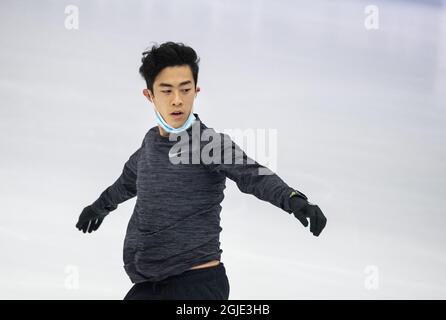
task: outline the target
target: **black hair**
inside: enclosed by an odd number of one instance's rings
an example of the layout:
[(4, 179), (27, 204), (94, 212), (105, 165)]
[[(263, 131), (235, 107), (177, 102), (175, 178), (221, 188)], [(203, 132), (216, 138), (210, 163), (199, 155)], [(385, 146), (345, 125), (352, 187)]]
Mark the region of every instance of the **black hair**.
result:
[(198, 78), (199, 65), (200, 59), (197, 55), (194, 49), (181, 43), (177, 43), (169, 41), (157, 46), (157, 44), (153, 45), (151, 49), (142, 53), (143, 56), (141, 60), (142, 64), (139, 70), (140, 75), (145, 79), (148, 88), (154, 94), (153, 89), (153, 85), (156, 77), (165, 67), (187, 65), (191, 68), (196, 89)]

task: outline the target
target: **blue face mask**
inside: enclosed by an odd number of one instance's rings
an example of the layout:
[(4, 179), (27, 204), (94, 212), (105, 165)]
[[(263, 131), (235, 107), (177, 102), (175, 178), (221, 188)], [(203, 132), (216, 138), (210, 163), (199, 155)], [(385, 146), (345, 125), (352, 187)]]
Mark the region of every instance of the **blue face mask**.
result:
[(191, 126), (193, 122), (196, 118), (192, 111), (192, 109), (188, 118), (181, 127), (177, 128), (174, 128), (167, 124), (168, 123), (164, 120), (159, 112), (155, 110), (157, 123), (167, 132), (170, 133), (178, 133), (183, 131), (187, 129)]

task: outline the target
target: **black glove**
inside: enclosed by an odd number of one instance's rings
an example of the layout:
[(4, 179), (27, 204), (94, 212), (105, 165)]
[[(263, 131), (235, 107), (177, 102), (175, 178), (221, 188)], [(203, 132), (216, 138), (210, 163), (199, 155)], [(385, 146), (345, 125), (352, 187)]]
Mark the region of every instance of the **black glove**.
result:
[(92, 231), (96, 231), (102, 223), (102, 222), (106, 215), (108, 215), (108, 212), (100, 213), (94, 210), (92, 206), (90, 205), (86, 207), (85, 207), (79, 217), (79, 219), (76, 225), (76, 228), (80, 231), (91, 233)]
[(310, 220), (310, 232), (312, 232), (314, 236), (319, 236), (323, 229), (325, 228), (327, 220), (320, 208), (316, 205), (309, 203), (306, 196), (298, 191), (294, 191), (290, 196), (290, 207), (295, 217), (306, 227), (308, 226), (308, 222), (307, 218), (311, 219)]

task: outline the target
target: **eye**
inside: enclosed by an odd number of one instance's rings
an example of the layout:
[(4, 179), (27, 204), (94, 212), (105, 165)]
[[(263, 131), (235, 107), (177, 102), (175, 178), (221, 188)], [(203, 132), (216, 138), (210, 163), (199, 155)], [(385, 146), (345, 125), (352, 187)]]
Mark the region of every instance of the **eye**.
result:
[(165, 91), (161, 91), (164, 93), (170, 93), (170, 90), (163, 90)]
[(192, 89), (183, 89), (184, 92), (187, 92), (191, 90)]

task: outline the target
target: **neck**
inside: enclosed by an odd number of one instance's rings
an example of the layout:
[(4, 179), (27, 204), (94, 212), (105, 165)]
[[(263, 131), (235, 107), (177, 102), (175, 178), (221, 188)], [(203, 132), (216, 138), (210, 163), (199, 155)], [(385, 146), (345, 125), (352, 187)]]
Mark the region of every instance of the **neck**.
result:
[(160, 125), (158, 125), (159, 131), (161, 136), (166, 137), (170, 136), (169, 135), (169, 133), (163, 129)]

